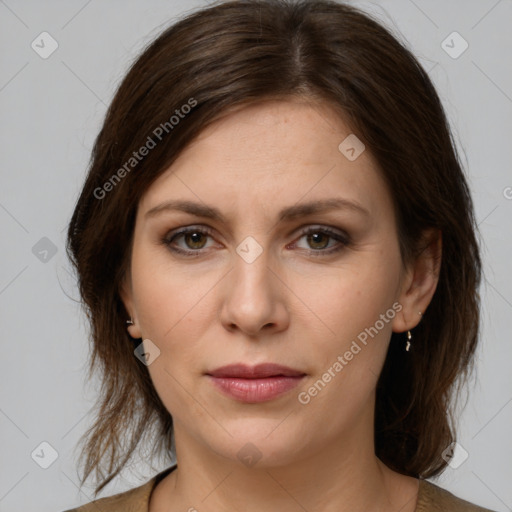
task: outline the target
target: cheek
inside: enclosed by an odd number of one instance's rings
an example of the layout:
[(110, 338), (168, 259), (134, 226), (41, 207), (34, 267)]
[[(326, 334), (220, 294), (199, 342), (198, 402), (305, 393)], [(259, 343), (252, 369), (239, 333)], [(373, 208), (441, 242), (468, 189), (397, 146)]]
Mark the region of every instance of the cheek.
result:
[(213, 326), (216, 316), (211, 314), (215, 311), (214, 296), (214, 287), (219, 278), (217, 275), (198, 274), (191, 269), (179, 269), (175, 266), (165, 265), (143, 265), (140, 258), (138, 271), (133, 272), (133, 281), (134, 293), (137, 297), (137, 308), (143, 339), (149, 338), (160, 349), (160, 355), (148, 368), (153, 385), (166, 408), (175, 418), (184, 421), (209, 421), (207, 417), (202, 418), (205, 412), (194, 398), (200, 394), (197, 387), (201, 382), (201, 374), (206, 369), (204, 359), (209, 354), (207, 343), (208, 337), (206, 331)]
[(363, 329), (372, 325), (391, 307), (395, 299), (399, 273), (399, 266), (394, 259), (369, 252), (356, 255), (341, 266), (308, 276), (296, 274), (289, 277), (291, 287), (304, 304), (301, 308), (309, 312), (312, 321), (325, 336), (347, 339), (355, 336)]
[(201, 341), (204, 337), (204, 329), (207, 316), (212, 307), (208, 293), (214, 284), (205, 279), (198, 279), (189, 274), (148, 266), (145, 271), (133, 274), (134, 293), (137, 297), (137, 308), (143, 339), (149, 338), (159, 348), (160, 354), (148, 368), (151, 379), (158, 395), (172, 416), (184, 422), (208, 421), (207, 417), (202, 418), (205, 413), (194, 398), (198, 394), (196, 388), (198, 376), (203, 368), (201, 364), (201, 355), (205, 353), (201, 346)]
[(322, 417), (323, 411), (329, 410), (334, 431), (349, 418), (357, 416), (370, 400), (386, 357), (394, 317), (397, 313), (394, 291), (397, 267), (393, 260), (388, 262), (387, 273), (380, 264), (372, 264), (363, 258), (357, 268), (340, 270), (338, 280), (331, 279), (326, 286), (314, 287), (302, 281), (303, 289), (309, 306), (320, 317), (321, 322), (312, 317), (315, 324), (322, 326), (322, 335), (308, 336), (308, 344), (314, 345), (308, 353), (315, 364), (315, 373), (302, 390), (301, 400), (309, 402), (304, 409), (306, 413)]
[(197, 266), (191, 263), (188, 267), (184, 264), (180, 265), (171, 264), (170, 256), (166, 254), (165, 248), (160, 247), (156, 249), (147, 249), (134, 250), (132, 261), (132, 280), (135, 301), (143, 336), (152, 339), (167, 343), (175, 337), (174, 333), (185, 328), (194, 330), (196, 324), (190, 320), (204, 314), (209, 295), (219, 278), (218, 274), (198, 272)]

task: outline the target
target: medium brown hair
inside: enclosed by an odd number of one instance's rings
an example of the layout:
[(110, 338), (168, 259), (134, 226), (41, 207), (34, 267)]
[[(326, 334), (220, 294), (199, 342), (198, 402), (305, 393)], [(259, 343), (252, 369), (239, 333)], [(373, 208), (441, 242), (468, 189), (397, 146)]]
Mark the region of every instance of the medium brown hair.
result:
[[(95, 422), (83, 436), (85, 464), (82, 484), (95, 469), (97, 480), (96, 494), (123, 469), (141, 441), (149, 438), (152, 455), (169, 454), (173, 443), (173, 419), (157, 395), (146, 366), (134, 356), (134, 344), (126, 329), (127, 313), (119, 295), (120, 285), (130, 266), (130, 255), (137, 205), (148, 187), (207, 126), (230, 110), (267, 99), (305, 98), (324, 102), (340, 115), (375, 158), (388, 185), (394, 203), (401, 257), (405, 265), (417, 252), (421, 233), (430, 227), (442, 231), (443, 247), (438, 286), (427, 311), (414, 331), (414, 351), (403, 351), (404, 334), (393, 333), (376, 394), (375, 453), (388, 467), (408, 476), (427, 478), (438, 474), (447, 466), (440, 453), (455, 439), (452, 404), (457, 384), (469, 377), (479, 332), (479, 294), (481, 266), (472, 201), (444, 110), (430, 78), (409, 50), (371, 16), (351, 6), (332, 1), (242, 0), (222, 3), (196, 11), (166, 29), (132, 65), (114, 97), (93, 148), (89, 171), (68, 228), (68, 254), (77, 271), (79, 288), (91, 326), (92, 344), (89, 373), (99, 369), (102, 383)], [(135, 164), (130, 158), (163, 128), (167, 127), (156, 145)], [(178, 123), (170, 117), (186, 103), (195, 107), (182, 110)]]

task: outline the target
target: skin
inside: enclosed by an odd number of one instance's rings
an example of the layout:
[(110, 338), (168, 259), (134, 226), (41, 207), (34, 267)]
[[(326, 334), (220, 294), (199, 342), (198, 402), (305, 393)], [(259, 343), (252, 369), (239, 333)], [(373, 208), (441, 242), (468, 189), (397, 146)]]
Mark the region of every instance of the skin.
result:
[[(138, 205), (130, 271), (122, 285), (121, 296), (135, 324), (128, 327), (131, 337), (152, 340), (161, 353), (147, 368), (160, 398), (174, 419), (178, 468), (160, 482), (151, 496), (150, 511), (271, 511), (415, 511), (419, 480), (389, 470), (374, 454), (373, 429), (376, 385), (392, 333), (415, 328), (428, 306), (437, 285), (441, 240), (439, 232), (425, 232), (428, 248), (406, 267), (400, 257), (392, 198), (368, 149), (351, 162), (337, 148), (352, 131), (326, 104), (296, 99), (264, 102), (234, 111), (209, 126), (149, 188)], [(236, 361), (252, 365), (272, 361), (307, 373), (299, 387), (265, 403), (241, 403), (220, 393), (203, 373)], [(307, 390), (346, 352), (357, 335), (374, 324), (396, 301), (403, 307), (306, 406), (297, 400), (298, 392)], [(309, 201), (336, 197), (359, 202), (368, 212), (368, 216), (350, 209), (338, 209), (279, 223), (276, 217), (282, 208)], [(170, 199), (184, 199), (217, 207), (226, 217), (225, 223), (174, 210), (147, 217), (148, 210)], [(186, 226), (211, 229), (212, 235), (180, 236), (172, 245), (198, 254), (189, 257), (173, 253), (161, 240)], [(250, 264), (235, 251), (247, 236), (255, 238), (263, 252)], [(248, 468), (236, 455), (248, 442), (256, 446), (262, 456), (256, 464)], [(351, 239), (346, 246), (321, 232), (327, 226)], [(318, 228), (316, 238), (301, 234), (309, 226)], [(330, 255), (326, 252), (337, 245), (341, 250)]]

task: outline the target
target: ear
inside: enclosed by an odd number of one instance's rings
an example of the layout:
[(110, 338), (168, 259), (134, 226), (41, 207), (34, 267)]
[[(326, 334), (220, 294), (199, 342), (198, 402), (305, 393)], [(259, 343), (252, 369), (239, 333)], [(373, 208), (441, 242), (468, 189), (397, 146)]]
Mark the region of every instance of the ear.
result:
[[(127, 324), (128, 331), (131, 337), (137, 339), (142, 337), (139, 326), (134, 305), (132, 284), (130, 272), (126, 272), (120, 283), (119, 290), (119, 294), (127, 312), (133, 321), (133, 325)], [(128, 321), (130, 318), (126, 318)]]
[(442, 234), (440, 230), (432, 228), (424, 231), (420, 243), (421, 251), (407, 267), (403, 280), (398, 301), (402, 306), (402, 315), (396, 315), (392, 322), (393, 332), (402, 332), (413, 329), (419, 323), (431, 300), (438, 284), (442, 255)]

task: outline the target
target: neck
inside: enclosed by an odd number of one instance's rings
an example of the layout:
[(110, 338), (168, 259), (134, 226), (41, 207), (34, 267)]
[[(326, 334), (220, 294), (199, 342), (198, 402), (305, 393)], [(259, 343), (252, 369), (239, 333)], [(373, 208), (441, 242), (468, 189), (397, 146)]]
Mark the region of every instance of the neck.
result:
[(339, 512), (400, 510), (406, 512), (414, 512), (419, 481), (391, 471), (374, 454), (373, 429), (368, 427), (367, 432), (359, 430), (357, 435), (343, 436), (330, 443), (325, 442), (298, 460), (296, 454), (291, 454), (289, 461), (279, 455), (279, 463), (263, 457), (250, 468), (236, 458), (225, 458), (197, 443), (179, 423), (175, 425), (176, 447), (183, 447), (183, 453), (177, 448), (177, 468), (167, 477), (167, 481), (158, 494), (158, 506), (149, 507), (152, 512), (169, 512), (177, 510), (212, 512), (240, 510), (254, 512), (264, 510), (286, 512), (306, 511)]

